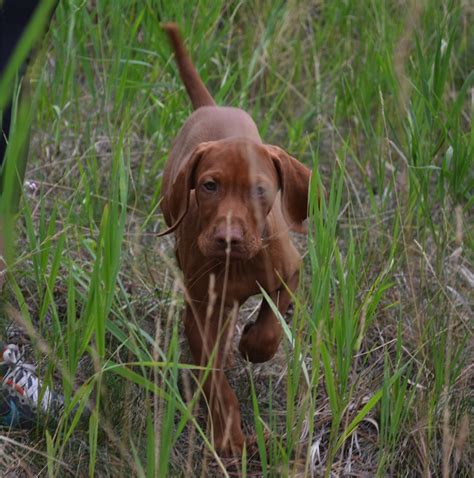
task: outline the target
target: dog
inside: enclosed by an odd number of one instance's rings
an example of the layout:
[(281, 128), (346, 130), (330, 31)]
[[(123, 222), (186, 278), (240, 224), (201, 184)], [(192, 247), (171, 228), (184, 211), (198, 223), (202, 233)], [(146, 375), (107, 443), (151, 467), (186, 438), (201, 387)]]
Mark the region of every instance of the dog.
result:
[[(168, 228), (160, 236), (174, 232), (176, 241), (175, 251), (178, 265), (182, 271), (186, 297), (184, 328), (195, 364), (210, 367), (202, 387), (210, 410), (214, 446), (221, 455), (241, 454), (246, 439), (242, 431), (238, 399), (224, 375), (227, 345), (233, 332), (236, 311), (248, 298), (265, 290), (282, 315), (286, 312), (298, 283), (301, 258), (290, 239), (289, 230), (303, 231), (308, 212), (308, 199), (311, 171), (281, 148), (263, 143), (256, 125), (248, 113), (238, 108), (217, 106), (193, 65), (175, 24), (163, 24), (163, 28), (167, 34), (174, 51), (180, 75), (195, 110), (184, 123), (173, 144), (163, 172), (162, 184), (161, 209)], [(269, 303), (263, 301), (256, 320), (245, 325), (238, 348), (246, 359), (255, 363), (264, 362), (274, 357), (284, 332)]]

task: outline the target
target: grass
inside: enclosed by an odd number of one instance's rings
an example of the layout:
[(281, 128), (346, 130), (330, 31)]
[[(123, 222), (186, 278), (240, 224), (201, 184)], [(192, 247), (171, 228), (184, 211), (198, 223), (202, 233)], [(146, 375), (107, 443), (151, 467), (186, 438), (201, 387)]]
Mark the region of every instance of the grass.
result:
[[(330, 476), (366, 473), (370, 476), (472, 476), (472, 339), (474, 140), (472, 97), (474, 85), (472, 33), (473, 11), (468, 3), (447, 0), (295, 2), (278, 1), (232, 2), (202, 0), (197, 3), (126, 0), (75, 1), (61, 2), (28, 76), (30, 97), (15, 94), (17, 115), (6, 167), (1, 172), (6, 185), (13, 184), (16, 163), (21, 171), (25, 140), (31, 123), (30, 151), (23, 197), (8, 238), (8, 284), (1, 296), (0, 336), (9, 341), (23, 341), (29, 359), (38, 362), (43, 380), (64, 392), (67, 409), (57, 424), (39, 423), (34, 431), (8, 430), (2, 433), (1, 471), (52, 476), (235, 476), (237, 468), (243, 476)], [(154, 237), (163, 223), (159, 210), (161, 172), (172, 140), (191, 109), (159, 23), (177, 20), (200, 73), (219, 104), (243, 107), (254, 117), (266, 142), (280, 145), (314, 169), (308, 239), (296, 237), (306, 261), (292, 316), (280, 319), (285, 325), (285, 339), (276, 358), (264, 365), (249, 365), (239, 358), (228, 376), (240, 399), (245, 431), (256, 434), (257, 452), (233, 466), (216, 455), (206, 433), (205, 408), (178, 318), (184, 304), (170, 239)], [(11, 221), (12, 187), (3, 188), (0, 207), (5, 222)], [(23, 57), (41, 28), (41, 17), (24, 41)], [(255, 300), (243, 307), (237, 324), (241, 328), (255, 307)], [(91, 414), (80, 420), (80, 412), (88, 404)], [(316, 200), (321, 187), (328, 194)]]

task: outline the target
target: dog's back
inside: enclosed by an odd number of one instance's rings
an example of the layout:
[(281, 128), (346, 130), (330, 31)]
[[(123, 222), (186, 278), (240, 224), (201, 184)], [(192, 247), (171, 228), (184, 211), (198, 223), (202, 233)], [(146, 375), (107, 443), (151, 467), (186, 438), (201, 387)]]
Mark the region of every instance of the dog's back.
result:
[(191, 154), (198, 144), (235, 137), (244, 138), (257, 143), (262, 143), (256, 124), (248, 113), (238, 108), (217, 106), (214, 100), (201, 79), (192, 62), (190, 57), (183, 44), (177, 25), (173, 23), (161, 25), (166, 32), (173, 48), (180, 75), (195, 110), (185, 122), (176, 137), (163, 173), (162, 190), (163, 199), (161, 204), (161, 208), (168, 226), (171, 225), (170, 205), (168, 199), (168, 192), (172, 186), (179, 171), (190, 158)]

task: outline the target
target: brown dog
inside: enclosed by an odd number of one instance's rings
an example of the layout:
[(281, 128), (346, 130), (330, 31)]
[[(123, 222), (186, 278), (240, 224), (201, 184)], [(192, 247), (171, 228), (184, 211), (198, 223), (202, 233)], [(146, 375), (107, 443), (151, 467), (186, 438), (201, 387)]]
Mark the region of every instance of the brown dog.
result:
[[(241, 109), (217, 106), (196, 71), (183, 45), (176, 25), (167, 23), (164, 27), (173, 46), (180, 74), (195, 110), (183, 125), (174, 143), (163, 174), (161, 210), (169, 228), (162, 235), (175, 231), (177, 261), (183, 272), (187, 303), (184, 318), (184, 326), (194, 360), (198, 364), (212, 367), (203, 386), (209, 405), (212, 419), (214, 446), (222, 453), (240, 453), (245, 440), (241, 427), (238, 401), (223, 372), (225, 346), (232, 333), (229, 312), (238, 308), (249, 297), (259, 293), (262, 286), (284, 315), (290, 303), (290, 291), (296, 289), (301, 258), (290, 240), (289, 229), (300, 230), (307, 215), (310, 170), (280, 148), (263, 144), (253, 119)], [(239, 344), (239, 351), (251, 362), (263, 362), (273, 357), (282, 338), (282, 328), (268, 304), (264, 301), (255, 322), (246, 325)]]

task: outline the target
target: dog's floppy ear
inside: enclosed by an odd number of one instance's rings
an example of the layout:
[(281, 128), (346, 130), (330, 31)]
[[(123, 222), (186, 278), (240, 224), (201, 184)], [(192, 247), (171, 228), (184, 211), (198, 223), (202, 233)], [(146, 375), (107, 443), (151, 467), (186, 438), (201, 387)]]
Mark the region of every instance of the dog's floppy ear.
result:
[(311, 170), (291, 156), (279, 147), (271, 145), (266, 145), (275, 166), (277, 172), (281, 194), (283, 214), (291, 229), (297, 232), (304, 232), (305, 229), (303, 223), (308, 215), (308, 198), (311, 174)]
[(184, 161), (183, 165), (176, 176), (173, 183), (163, 198), (163, 204), (167, 210), (172, 223), (169, 228), (157, 235), (160, 237), (166, 235), (176, 230), (188, 211), (189, 205), (190, 191), (195, 188), (194, 180), (195, 172), (198, 164), (204, 153), (210, 146), (210, 142), (205, 142), (199, 144), (193, 151), (188, 159)]

